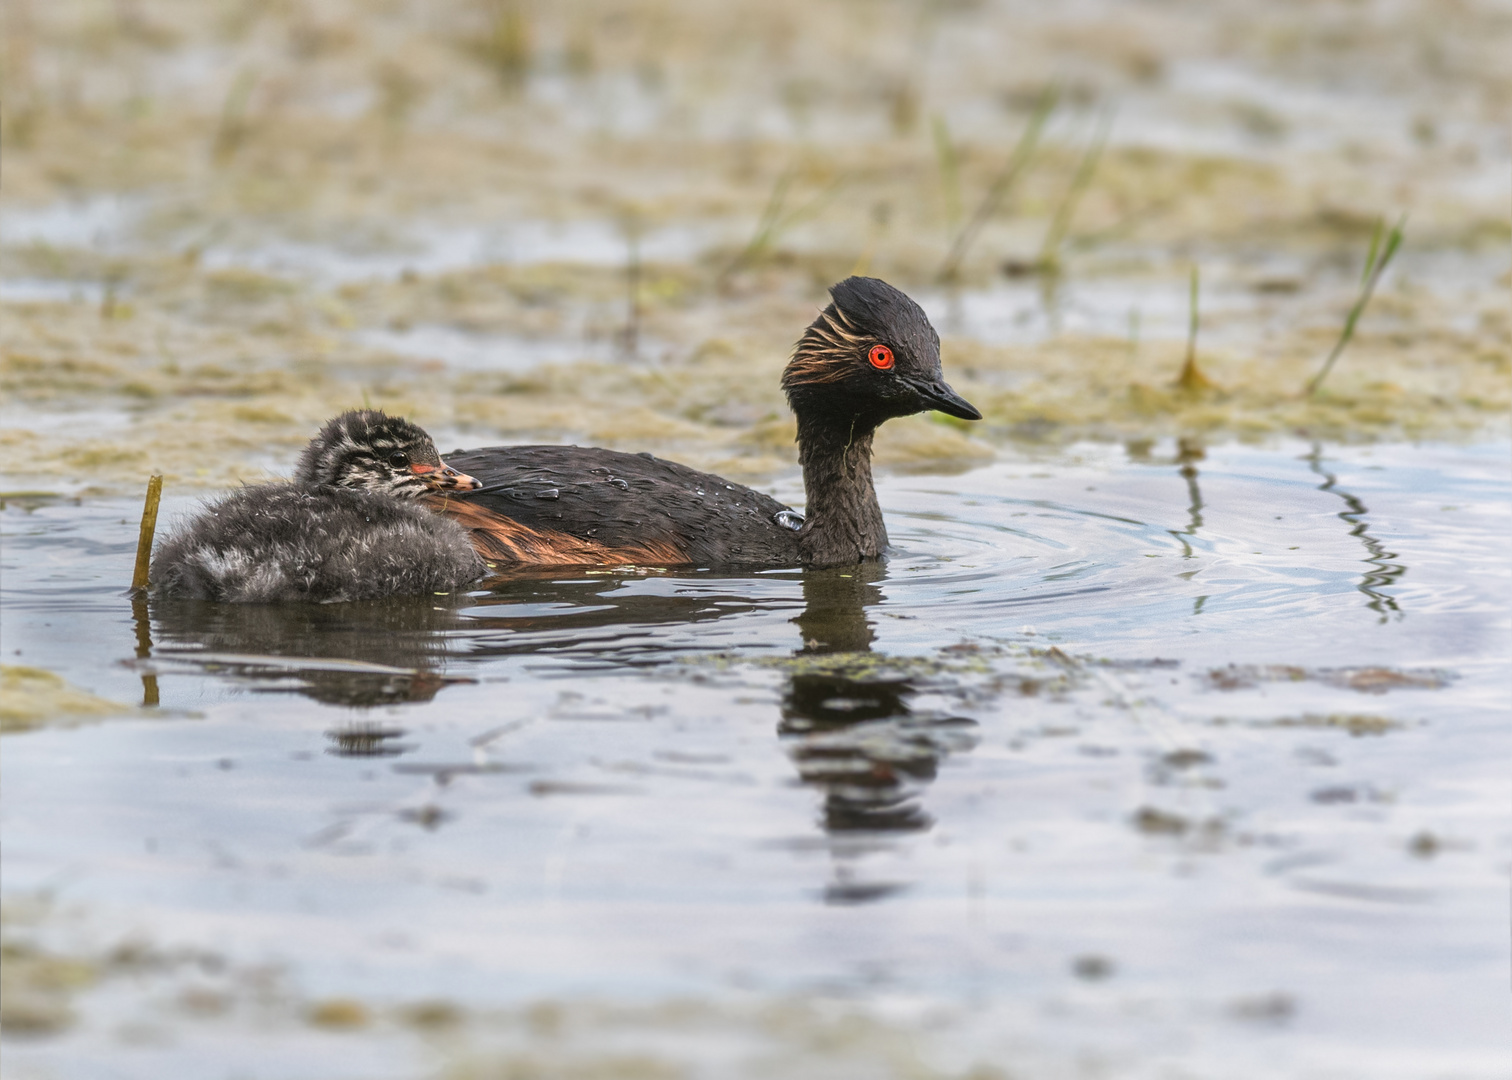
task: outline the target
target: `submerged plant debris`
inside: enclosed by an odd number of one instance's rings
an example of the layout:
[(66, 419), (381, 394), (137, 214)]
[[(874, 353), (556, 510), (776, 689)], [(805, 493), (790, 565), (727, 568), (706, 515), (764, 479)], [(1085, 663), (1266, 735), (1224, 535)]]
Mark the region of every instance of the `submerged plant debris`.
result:
[(1453, 676), (1449, 672), (1426, 670), (1413, 671), (1379, 667), (1325, 669), (1312, 669), (1291, 665), (1232, 665), (1211, 671), (1207, 675), (1215, 689), (1232, 690), (1251, 687), (1268, 682), (1298, 682), (1312, 680), (1367, 693), (1381, 694), (1393, 689), (1412, 688), (1438, 689), (1446, 685)]

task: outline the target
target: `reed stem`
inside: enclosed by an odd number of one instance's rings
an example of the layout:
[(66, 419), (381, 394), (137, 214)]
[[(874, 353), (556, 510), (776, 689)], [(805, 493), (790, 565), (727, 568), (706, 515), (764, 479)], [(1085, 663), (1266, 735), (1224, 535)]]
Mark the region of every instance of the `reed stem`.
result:
[(162, 475), (156, 474), (149, 478), (140, 526), (138, 546), (131, 588), (133, 594), (143, 594), (149, 586), (149, 570), (163, 481)]
[(1192, 393), (1212, 388), (1213, 384), (1201, 371), (1197, 363), (1197, 351), (1196, 346), (1200, 322), (1199, 313), (1199, 267), (1194, 263), (1191, 269), (1189, 292), (1189, 329), (1185, 361), (1176, 384), (1179, 389)]
[(948, 237), (953, 237), (960, 225), (963, 212), (959, 175), (959, 154), (951, 138), (947, 122), (943, 116), (937, 114), (933, 119), (932, 127)]

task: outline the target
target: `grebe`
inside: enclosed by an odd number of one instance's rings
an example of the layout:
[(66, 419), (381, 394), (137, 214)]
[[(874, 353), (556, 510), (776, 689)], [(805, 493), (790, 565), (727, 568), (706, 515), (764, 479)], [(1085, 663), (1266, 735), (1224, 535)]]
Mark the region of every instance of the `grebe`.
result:
[(156, 595), (249, 603), (281, 601), (345, 601), (449, 591), (483, 577), (486, 566), (469, 541), (467, 532), (450, 519), (434, 514), (420, 498), (450, 495), (480, 487), (481, 483), (442, 462), (427, 432), (401, 418), (368, 409), (348, 411), (328, 422), (302, 453), (292, 481), (248, 486), (209, 504), (203, 512), (163, 542), (154, 555), (150, 578)]
[(830, 288), (832, 300), (802, 335), (782, 376), (782, 385), (798, 423), (797, 440), (807, 499), (806, 516), (748, 487), (653, 456), (571, 446), (492, 447), (452, 455), (455, 465), (480, 479), (482, 489), (444, 500), (428, 495), (426, 501), (469, 530), (477, 550), (493, 563), (742, 566), (826, 566), (850, 564), (878, 557), (889, 543), (871, 475), (873, 432), (886, 420), (935, 409), (968, 421), (982, 415), (943, 381), (938, 337), (921, 308), (901, 291), (874, 277), (850, 277)]

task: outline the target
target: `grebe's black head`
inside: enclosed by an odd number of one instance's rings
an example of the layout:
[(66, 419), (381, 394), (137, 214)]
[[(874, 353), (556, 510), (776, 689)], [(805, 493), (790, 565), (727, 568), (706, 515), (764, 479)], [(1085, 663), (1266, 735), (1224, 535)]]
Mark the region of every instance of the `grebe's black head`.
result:
[(295, 472), (296, 482), (356, 489), (403, 498), (415, 498), (435, 492), (473, 490), (482, 486), (478, 480), (454, 470), (443, 462), (427, 432), (400, 417), (390, 417), (379, 410), (350, 410), (327, 422), (302, 453)]
[(935, 409), (966, 420), (981, 419), (981, 413), (946, 385), (941, 370), (939, 338), (921, 308), (911, 298), (878, 278), (850, 277), (830, 288), (832, 300), (799, 339), (781, 380), (792, 410), (802, 419), (834, 419), (836, 424), (874, 426), (889, 419)]

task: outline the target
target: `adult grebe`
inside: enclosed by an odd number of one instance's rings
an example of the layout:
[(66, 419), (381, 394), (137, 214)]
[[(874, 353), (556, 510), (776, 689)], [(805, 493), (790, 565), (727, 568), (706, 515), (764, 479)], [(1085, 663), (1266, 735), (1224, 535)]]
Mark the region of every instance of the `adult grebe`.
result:
[(797, 437), (807, 499), (806, 518), (768, 496), (732, 481), (644, 454), (565, 446), (496, 446), (452, 455), (458, 467), (481, 479), (482, 489), (443, 501), (428, 495), (427, 502), (470, 530), (475, 548), (494, 563), (743, 566), (824, 566), (850, 564), (880, 556), (888, 541), (870, 470), (875, 429), (888, 419), (935, 409), (971, 421), (981, 414), (943, 382), (938, 337), (921, 308), (904, 293), (876, 278), (850, 277), (831, 288), (832, 301), (801, 336), (781, 380), (798, 425)]

